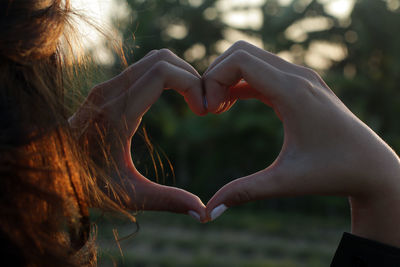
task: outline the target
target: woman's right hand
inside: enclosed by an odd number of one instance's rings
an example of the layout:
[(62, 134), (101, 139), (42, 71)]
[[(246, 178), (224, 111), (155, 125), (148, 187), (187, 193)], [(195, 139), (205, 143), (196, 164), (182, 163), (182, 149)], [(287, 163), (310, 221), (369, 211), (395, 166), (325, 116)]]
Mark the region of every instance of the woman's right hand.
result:
[(151, 181), (145, 177), (137, 170), (132, 161), (131, 140), (141, 122), (143, 116), (156, 101), (165, 89), (173, 89), (183, 95), (191, 110), (198, 115), (206, 114), (203, 104), (201, 77), (194, 68), (167, 49), (153, 50), (143, 58), (112, 79), (94, 87), (83, 104), (69, 120), (71, 128), (78, 132), (88, 149), (87, 150), (90, 156), (106, 173), (112, 180), (115, 188), (124, 188), (116, 192), (112, 192), (109, 188), (107, 180), (102, 187), (110, 197), (121, 200), (126, 207), (132, 210), (149, 210), (166, 211), (189, 214), (199, 220), (205, 221), (205, 207), (201, 200), (193, 194), (182, 189), (161, 185)]
[(222, 55), (208, 68), (203, 77), (209, 112), (219, 113), (228, 109), (239, 98), (257, 98), (273, 108), (282, 121), (285, 133), (283, 147), (277, 159), (267, 168), (249, 176), (234, 180), (220, 189), (207, 204), (207, 214), (214, 220), (225, 208), (255, 200), (281, 196), (314, 195), (338, 195), (350, 197), (352, 217), (352, 232), (358, 235), (400, 247), (400, 163), (399, 158), (387, 144), (351, 112), (333, 93), (316, 72), (307, 68), (287, 62), (275, 55), (240, 40)]

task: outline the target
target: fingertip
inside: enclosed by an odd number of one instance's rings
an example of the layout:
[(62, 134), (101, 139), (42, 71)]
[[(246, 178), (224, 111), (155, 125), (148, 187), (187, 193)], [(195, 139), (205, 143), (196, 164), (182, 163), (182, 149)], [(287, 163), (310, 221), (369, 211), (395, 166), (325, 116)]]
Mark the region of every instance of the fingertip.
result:
[(143, 210), (167, 211), (177, 213), (188, 214), (189, 211), (193, 211), (199, 215), (201, 220), (205, 218), (205, 206), (199, 197), (189, 192), (179, 188), (161, 185), (152, 182), (145, 185), (147, 186), (140, 188), (141, 196), (136, 200), (140, 203), (143, 203)]
[(217, 218), (228, 209), (228, 208), (232, 206), (226, 203), (229, 202), (229, 198), (225, 199), (224, 197), (224, 193), (219, 192), (222, 190), (219, 190), (208, 202), (206, 206), (205, 210), (207, 221), (212, 221), (216, 219)]
[(207, 77), (203, 75), (202, 79), (203, 91), (203, 106), (207, 111), (211, 113), (215, 113), (219, 105), (218, 105), (216, 100), (217, 98), (218, 89), (216, 89), (216, 83), (211, 80)]
[(198, 104), (191, 101), (185, 97), (185, 99), (189, 106), (192, 112), (198, 116), (204, 116), (208, 114), (208, 110), (204, 108), (204, 105), (198, 105)]
[(183, 95), (192, 112), (199, 116), (203, 116), (208, 114), (208, 107), (207, 100), (205, 96), (201, 78), (197, 80), (200, 82), (183, 93)]
[(205, 95), (203, 95), (203, 107), (205, 111), (208, 111), (208, 101)]
[(188, 213), (188, 215), (195, 219), (196, 220), (200, 222), (201, 222), (201, 218), (199, 214), (196, 212), (192, 210), (189, 210)]
[(220, 204), (222, 205), (219, 205), (213, 209), (212, 210), (210, 213), (210, 220), (212, 221), (216, 219), (224, 213), (228, 208), (225, 204)]

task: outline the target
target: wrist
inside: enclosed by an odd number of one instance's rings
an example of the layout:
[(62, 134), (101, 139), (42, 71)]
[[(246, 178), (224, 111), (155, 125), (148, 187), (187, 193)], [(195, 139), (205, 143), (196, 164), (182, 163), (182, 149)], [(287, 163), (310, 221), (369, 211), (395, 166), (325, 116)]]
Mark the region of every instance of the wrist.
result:
[[(355, 195), (350, 197), (351, 212), (352, 220), (352, 233), (367, 238), (398, 247), (400, 247), (400, 232), (399, 228), (400, 222), (400, 162), (398, 156), (393, 152), (391, 159), (387, 158), (379, 161), (385, 164), (379, 167), (380, 175), (375, 177), (369, 177), (370, 188), (365, 195)], [(375, 180), (375, 184), (370, 182)]]

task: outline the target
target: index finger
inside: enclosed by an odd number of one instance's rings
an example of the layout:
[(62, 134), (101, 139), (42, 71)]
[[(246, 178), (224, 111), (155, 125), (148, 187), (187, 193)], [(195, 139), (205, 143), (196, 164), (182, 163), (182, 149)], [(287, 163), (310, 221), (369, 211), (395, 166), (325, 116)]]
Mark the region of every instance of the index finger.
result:
[(297, 65), (293, 64), (287, 61), (272, 53), (262, 49), (244, 41), (239, 41), (235, 43), (227, 50), (214, 61), (207, 69), (203, 75), (205, 75), (216, 66), (228, 57), (234, 53), (239, 50), (244, 50), (250, 54), (271, 65), (277, 68), (277, 69), (281, 69), (293, 73), (302, 75), (306, 74), (301, 71), (307, 68)]
[[(296, 75), (283, 71), (243, 50), (237, 50), (219, 63), (213, 68), (208, 71), (203, 77), (208, 105), (211, 112), (217, 113), (225, 101), (229, 100), (231, 87), (236, 85), (242, 78), (254, 89), (253, 94), (257, 92), (264, 97), (271, 104), (277, 109), (283, 108), (283, 103), (290, 101), (295, 95), (293, 94), (294, 90), (293, 85), (299, 84), (303, 79)], [(281, 114), (280, 110), (276, 110)]]

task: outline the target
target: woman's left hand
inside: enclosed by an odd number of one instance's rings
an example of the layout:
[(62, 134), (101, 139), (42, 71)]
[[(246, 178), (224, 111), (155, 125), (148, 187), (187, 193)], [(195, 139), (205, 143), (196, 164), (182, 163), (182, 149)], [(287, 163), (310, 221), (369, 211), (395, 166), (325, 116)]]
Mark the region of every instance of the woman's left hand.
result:
[(214, 61), (203, 76), (206, 95), (210, 112), (219, 113), (228, 109), (239, 98), (255, 98), (272, 107), (281, 119), (285, 135), (282, 148), (276, 160), (265, 169), (245, 177), (234, 180), (222, 187), (207, 204), (207, 210), (212, 220), (220, 215), (226, 208), (255, 200), (286, 196), (313, 195), (329, 195), (346, 196), (350, 198), (353, 234), (391, 245), (400, 247), (400, 233), (399, 229), (400, 219), (400, 159), (392, 149), (376, 134), (350, 111), (330, 89), (316, 72), (301, 66), (290, 63), (269, 52), (240, 40)]
[[(119, 75), (108, 81), (94, 87), (81, 107), (69, 120), (71, 127), (78, 130), (87, 136), (90, 152), (95, 161), (109, 166), (106, 171), (122, 186), (128, 190), (129, 200), (125, 204), (132, 210), (160, 210), (181, 213), (187, 213), (201, 220), (205, 220), (205, 207), (198, 197), (182, 189), (160, 185), (149, 180), (139, 173), (132, 162), (131, 151), (131, 140), (139, 125), (143, 116), (151, 106), (160, 96), (164, 89), (174, 89), (184, 96), (192, 111), (199, 115), (207, 114), (203, 104), (202, 84), (200, 76), (195, 69), (167, 49), (154, 50)], [(107, 145), (103, 146), (99, 145), (99, 140)]]

